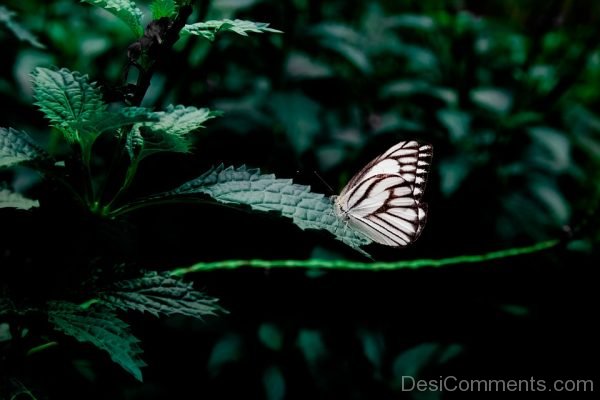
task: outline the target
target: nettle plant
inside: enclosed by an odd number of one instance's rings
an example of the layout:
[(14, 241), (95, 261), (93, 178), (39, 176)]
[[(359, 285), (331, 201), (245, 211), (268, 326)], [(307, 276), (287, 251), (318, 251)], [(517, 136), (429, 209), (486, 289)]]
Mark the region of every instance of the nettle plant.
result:
[[(141, 12), (131, 0), (86, 0), (120, 17), (139, 38), (127, 49), (127, 66), (121, 86), (112, 89), (111, 97), (86, 75), (64, 68), (36, 68), (31, 74), (35, 104), (70, 146), (66, 155), (50, 154), (24, 131), (16, 128), (0, 128), (0, 168), (24, 166), (39, 172), (49, 187), (62, 193), (90, 215), (109, 220), (124, 218), (134, 210), (166, 202), (214, 201), (252, 207), (253, 210), (278, 212), (303, 229), (327, 230), (344, 243), (362, 252), (361, 246), (371, 243), (370, 239), (352, 230), (334, 212), (331, 199), (304, 186), (243, 166), (235, 167), (216, 166), (190, 181), (168, 191), (128, 201), (125, 195), (135, 179), (139, 164), (159, 152), (190, 152), (192, 137), (208, 120), (220, 116), (219, 112), (193, 106), (173, 105), (160, 112), (140, 106), (159, 60), (164, 57), (181, 35), (193, 35), (213, 41), (220, 32), (231, 31), (245, 36), (250, 32), (280, 32), (263, 23), (238, 20), (222, 20), (185, 24), (194, 9), (189, 1), (155, 0), (152, 4), (152, 21), (143, 29)], [(4, 279), (0, 283), (0, 353), (11, 347), (18, 357), (37, 352), (62, 340), (60, 333), (88, 343), (108, 352), (112, 360), (142, 381), (139, 341), (116, 312), (147, 312), (155, 316), (177, 314), (201, 319), (224, 311), (215, 299), (195, 290), (190, 282), (183, 282), (176, 273), (134, 270), (124, 273), (127, 265), (115, 265), (113, 272), (95, 268), (91, 262), (84, 282), (74, 282), (75, 287), (61, 291), (65, 297), (41, 298), (23, 295)], [(92, 161), (100, 156), (94, 147), (100, 137), (110, 137), (116, 165), (127, 164), (122, 174), (94, 169)], [(44, 203), (8, 189), (6, 185), (0, 189), (0, 207), (27, 210), (54, 206), (53, 202)], [(0, 370), (10, 370), (11, 357), (0, 354)], [(137, 82), (127, 83), (128, 75), (136, 70)]]

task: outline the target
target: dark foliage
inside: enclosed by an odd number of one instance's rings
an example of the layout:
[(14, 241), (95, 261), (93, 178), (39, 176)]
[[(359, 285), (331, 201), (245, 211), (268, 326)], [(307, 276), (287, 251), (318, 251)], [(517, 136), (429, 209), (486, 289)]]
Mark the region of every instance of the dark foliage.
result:
[[(8, 1), (0, 7), (0, 42), (4, 59), (0, 66), (0, 127), (26, 131), (54, 157), (38, 156), (33, 146), (28, 155), (51, 170), (42, 180), (34, 165), (0, 169), (2, 188), (39, 201), (39, 207), (28, 210), (0, 207), (0, 399), (139, 399), (194, 398), (338, 399), (592, 398), (591, 392), (423, 392), (402, 390), (403, 375), (421, 379), (538, 379), (550, 386), (554, 380), (593, 380), (598, 392), (597, 288), (600, 155), (600, 52), (597, 45), (600, 5), (566, 1), (387, 1), (221, 0), (192, 2), (187, 22), (234, 19), (266, 22), (285, 33), (244, 36), (222, 31), (213, 42), (183, 35), (178, 17), (154, 20), (139, 39), (116, 17), (78, 1)], [(425, 197), (430, 215), (420, 240), (401, 250), (372, 245), (367, 250), (378, 261), (442, 258), (519, 247), (550, 239), (561, 242), (547, 251), (472, 264), (381, 272), (344, 270), (245, 269), (204, 272), (186, 276), (193, 285), (166, 276), (170, 270), (200, 262), (233, 259), (293, 260), (298, 259), (364, 260), (363, 256), (321, 231), (303, 231), (281, 216), (208, 202), (157, 204), (116, 216), (81, 204), (58, 181), (81, 182), (86, 180), (70, 145), (33, 105), (31, 77), (34, 68), (54, 65), (87, 74), (101, 86), (110, 113), (125, 105), (140, 105), (158, 111), (177, 104), (223, 111), (223, 117), (208, 121), (189, 152), (163, 152), (141, 162), (128, 191), (119, 191), (128, 171), (127, 154), (113, 155), (120, 139), (103, 133), (95, 143), (90, 171), (105, 187), (99, 203), (121, 205), (175, 188), (219, 164), (256, 167), (324, 193), (337, 192), (361, 166), (399, 140), (416, 139), (434, 145), (434, 159)], [(137, 358), (137, 338), (144, 352), (143, 384), (113, 364), (107, 353), (60, 335), (47, 319), (67, 308), (71, 315), (100, 316), (107, 335), (121, 336)], [(131, 311), (149, 308), (101, 303), (124, 295), (115, 288), (168, 294), (162, 320)], [(139, 131), (146, 146), (165, 132), (150, 128)], [(186, 316), (210, 315), (222, 309), (197, 289), (216, 297), (228, 312), (198, 320)], [(117, 361), (136, 376), (141, 360)], [(156, 122), (156, 114), (126, 116)], [(172, 310), (189, 300), (193, 303), (185, 312)], [(75, 323), (58, 331), (80, 329)]]

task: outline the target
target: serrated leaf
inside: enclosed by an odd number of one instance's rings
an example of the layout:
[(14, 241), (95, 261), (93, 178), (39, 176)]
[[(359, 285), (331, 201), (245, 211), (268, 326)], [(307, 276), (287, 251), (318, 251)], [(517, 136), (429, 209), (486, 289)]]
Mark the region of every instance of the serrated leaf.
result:
[(150, 7), (152, 14), (153, 19), (155, 20), (159, 19), (163, 17), (171, 17), (175, 12), (175, 8), (176, 4), (175, 4), (174, 0), (154, 0)]
[(369, 244), (371, 240), (348, 227), (346, 223), (335, 215), (332, 199), (326, 197), (322, 194), (311, 192), (309, 186), (294, 184), (291, 179), (277, 179), (273, 174), (261, 174), (259, 169), (248, 169), (244, 166), (237, 168), (220, 166), (211, 169), (201, 176), (184, 184), (175, 190), (164, 194), (166, 196), (200, 194), (206, 194), (220, 202), (248, 205), (254, 210), (265, 211), (275, 211), (286, 217), (291, 218), (296, 225), (303, 229), (311, 229), (326, 230), (333, 234), (336, 238), (355, 249), (364, 253), (359, 247)]
[(134, 1), (128, 0), (80, 0), (83, 2), (98, 6), (104, 9), (117, 17), (127, 24), (137, 37), (142, 37), (144, 30), (142, 26), (142, 19), (143, 15), (140, 9), (136, 5)]
[(28, 210), (35, 207), (39, 207), (39, 202), (36, 200), (29, 199), (18, 193), (12, 192), (7, 189), (0, 189), (0, 208), (14, 208), (19, 209)]
[(243, 36), (248, 36), (248, 32), (257, 33), (269, 32), (274, 33), (282, 33), (282, 31), (270, 28), (268, 23), (256, 22), (236, 19), (236, 20), (225, 19), (221, 20), (215, 20), (190, 24), (186, 24), (182, 30), (180, 35), (192, 35), (201, 36), (213, 42), (218, 32), (231, 31)]
[(99, 293), (98, 297), (102, 303), (112, 308), (118, 308), (125, 311), (134, 310), (142, 313), (147, 312), (157, 317), (161, 315), (171, 316), (177, 314), (200, 319), (207, 315), (213, 315), (222, 310), (216, 303), (217, 299), (209, 297), (200, 292), (194, 290), (191, 282), (185, 282), (172, 276), (153, 272), (139, 278), (122, 281), (115, 283), (109, 288)]
[(140, 107), (126, 107), (116, 112), (108, 111), (95, 114), (91, 119), (74, 125), (74, 126), (78, 131), (93, 135), (98, 135), (104, 132), (118, 129), (125, 126), (132, 125), (144, 122), (152, 122), (159, 121), (159, 116), (148, 109)]
[(156, 112), (160, 119), (157, 123), (151, 124), (145, 124), (152, 126), (153, 129), (163, 131), (171, 135), (183, 136), (197, 129), (204, 127), (203, 123), (208, 120), (220, 115), (220, 113), (208, 110), (207, 108), (198, 109), (194, 107), (187, 107), (180, 105), (176, 106), (170, 105), (165, 112)]
[(138, 345), (139, 340), (129, 332), (129, 326), (110, 311), (93, 308), (84, 310), (79, 305), (63, 301), (53, 301), (48, 303), (48, 314), (49, 322), (54, 325), (55, 329), (82, 342), (87, 342), (109, 353), (112, 360), (134, 376), (137, 380), (142, 381), (142, 374), (140, 368), (146, 365), (140, 358), (142, 351)]
[(35, 144), (32, 138), (25, 132), (9, 128), (0, 128), (0, 168), (13, 166), (25, 162), (45, 159), (49, 157), (47, 153)]
[(29, 31), (18, 23), (13, 20), (13, 18), (16, 14), (15, 12), (9, 9), (4, 6), (0, 6), (0, 24), (6, 26), (6, 28), (12, 32), (19, 40), (27, 42), (33, 46), (44, 50), (46, 46), (39, 42), (36, 36)]
[(90, 84), (87, 76), (67, 69), (53, 70), (39, 67), (34, 70), (33, 77), (33, 87), (37, 105), (54, 126), (61, 130), (69, 142), (93, 142), (94, 138), (89, 138), (76, 129), (76, 125), (93, 120), (107, 108), (102, 99), (102, 95), (95, 82)]
[(158, 118), (157, 122), (137, 124), (131, 131), (127, 139), (127, 149), (130, 157), (140, 160), (152, 154), (159, 152), (188, 152), (192, 144), (189, 134), (198, 129), (204, 127), (204, 122), (219, 115), (219, 112), (211, 111), (205, 108), (199, 109), (192, 107), (187, 107), (180, 105), (176, 106), (170, 105), (166, 111), (154, 112), (152, 115)]

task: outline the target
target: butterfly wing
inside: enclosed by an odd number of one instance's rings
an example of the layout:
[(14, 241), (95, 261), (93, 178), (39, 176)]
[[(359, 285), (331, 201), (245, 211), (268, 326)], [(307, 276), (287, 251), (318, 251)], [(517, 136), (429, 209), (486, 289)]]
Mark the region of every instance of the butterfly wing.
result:
[(413, 141), (405, 141), (399, 143), (372, 161), (353, 177), (337, 199), (338, 214), (347, 219), (350, 226), (376, 242), (393, 247), (405, 246), (417, 239), (423, 228), (426, 218), (426, 205), (420, 202), (425, 187), (432, 154), (432, 147)]

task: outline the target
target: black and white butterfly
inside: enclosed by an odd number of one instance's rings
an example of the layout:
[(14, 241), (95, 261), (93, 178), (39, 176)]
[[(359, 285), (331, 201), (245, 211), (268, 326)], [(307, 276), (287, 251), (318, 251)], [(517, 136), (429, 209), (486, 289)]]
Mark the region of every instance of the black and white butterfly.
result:
[(334, 198), (334, 208), (336, 215), (347, 223), (349, 227), (375, 242), (394, 247), (405, 246), (415, 241), (420, 234), (425, 224), (427, 212), (426, 204), (420, 202), (425, 187), (432, 155), (432, 146), (413, 141), (404, 141), (397, 144), (369, 163), (349, 181), (338, 197)]

